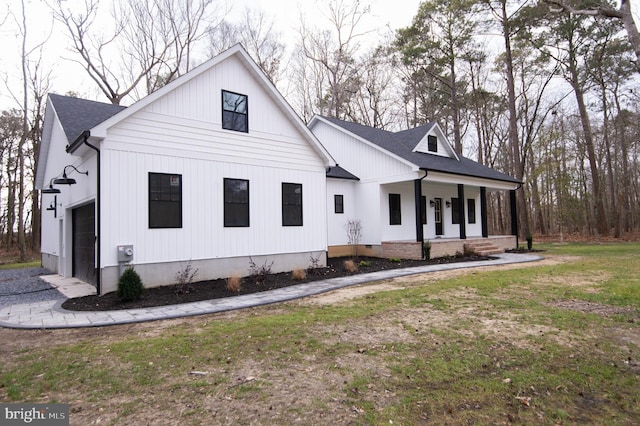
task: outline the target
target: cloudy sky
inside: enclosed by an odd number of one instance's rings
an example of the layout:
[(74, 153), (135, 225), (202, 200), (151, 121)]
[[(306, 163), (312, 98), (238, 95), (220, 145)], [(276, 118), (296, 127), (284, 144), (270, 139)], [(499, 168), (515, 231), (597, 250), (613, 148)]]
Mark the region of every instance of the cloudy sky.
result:
[[(52, 33), (45, 47), (43, 65), (52, 72), (52, 91), (63, 94), (69, 91), (75, 91), (85, 97), (102, 101), (107, 101), (96, 89), (95, 83), (91, 82), (86, 73), (81, 66), (69, 59), (75, 58), (75, 54), (68, 49), (69, 41), (59, 23), (53, 21), (51, 12), (42, 0), (25, 0), (27, 11), (28, 48), (32, 48)], [(284, 43), (290, 49), (295, 42), (295, 28), (299, 25), (301, 13), (312, 24), (321, 25), (325, 19), (318, 11), (318, 3), (314, 0), (235, 0), (229, 17), (230, 21), (241, 15), (245, 7), (264, 10), (268, 16), (272, 17), (277, 31), (283, 34)], [(21, 20), (20, 2), (16, 0), (0, 0), (0, 9), (10, 11), (8, 18), (0, 28), (0, 44), (2, 51), (0, 58), (0, 76), (2, 80), (0, 88), (0, 109), (16, 106), (10, 92), (20, 96), (20, 46), (21, 40), (13, 15)], [(409, 25), (418, 8), (420, 0), (370, 0), (371, 10), (362, 28), (372, 31), (366, 38), (373, 45), (388, 28), (395, 29)], [(85, 0), (65, 0), (69, 6)], [(102, 19), (107, 21), (112, 17), (104, 11)], [(6, 88), (4, 80), (8, 80), (11, 91)], [(105, 0), (99, 6), (105, 10)]]

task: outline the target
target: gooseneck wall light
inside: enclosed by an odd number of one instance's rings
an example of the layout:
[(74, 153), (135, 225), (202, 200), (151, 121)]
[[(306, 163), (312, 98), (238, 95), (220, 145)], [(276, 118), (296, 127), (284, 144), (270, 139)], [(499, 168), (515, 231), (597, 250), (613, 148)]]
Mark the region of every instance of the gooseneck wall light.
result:
[(64, 167), (62, 177), (53, 179), (53, 184), (58, 185), (71, 185), (76, 183), (76, 180), (72, 178), (67, 177), (67, 176), (66, 172), (67, 168), (71, 168), (77, 172), (77, 173), (84, 174), (88, 176), (88, 171), (84, 171), (84, 172), (78, 170), (75, 166), (72, 165), (68, 165)]
[(52, 178), (47, 188), (42, 189), (41, 192), (44, 194), (58, 194), (62, 192), (58, 189), (53, 187), (52, 183), (55, 178)]
[[(50, 180), (48, 187), (42, 189), (41, 192), (43, 194), (59, 194), (62, 192), (58, 189), (53, 187), (53, 185), (69, 185), (76, 184), (76, 180), (67, 176), (67, 169), (72, 168), (76, 172), (80, 174), (88, 175), (88, 171), (79, 171), (75, 166), (71, 165), (66, 165), (63, 170), (62, 177), (55, 177)], [(45, 210), (54, 212), (54, 217), (57, 217), (57, 208), (58, 206), (57, 197), (54, 197), (54, 202)]]

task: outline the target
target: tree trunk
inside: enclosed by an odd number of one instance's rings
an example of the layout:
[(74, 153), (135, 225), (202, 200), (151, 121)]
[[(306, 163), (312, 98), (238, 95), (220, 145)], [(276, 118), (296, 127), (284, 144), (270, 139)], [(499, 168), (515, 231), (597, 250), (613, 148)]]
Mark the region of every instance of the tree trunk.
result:
[[(509, 121), (509, 141), (512, 155), (513, 169), (516, 179), (522, 181), (524, 171), (521, 160), (518, 130), (515, 88), (513, 60), (511, 45), (511, 27), (507, 10), (507, 2), (504, 0), (501, 2), (502, 12), (502, 17), (503, 33), (505, 45), (505, 61), (508, 99)], [(521, 236), (525, 236), (529, 234), (529, 227), (528, 216), (526, 213), (526, 204), (524, 196), (524, 191), (521, 186), (517, 192), (517, 199), (518, 219)]]

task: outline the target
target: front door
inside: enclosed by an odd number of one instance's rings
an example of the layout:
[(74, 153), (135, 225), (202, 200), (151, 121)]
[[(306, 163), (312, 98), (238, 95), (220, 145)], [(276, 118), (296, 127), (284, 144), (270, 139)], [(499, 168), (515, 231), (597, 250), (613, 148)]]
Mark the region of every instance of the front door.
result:
[(435, 231), (437, 237), (443, 235), (443, 228), (442, 205), (442, 198), (434, 198), (435, 205), (434, 208), (434, 214), (435, 218), (434, 222), (435, 224)]

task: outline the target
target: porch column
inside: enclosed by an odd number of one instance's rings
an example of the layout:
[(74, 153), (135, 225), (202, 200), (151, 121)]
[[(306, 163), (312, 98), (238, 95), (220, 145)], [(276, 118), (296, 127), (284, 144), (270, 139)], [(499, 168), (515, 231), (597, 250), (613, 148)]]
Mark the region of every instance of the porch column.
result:
[(517, 215), (516, 194), (516, 190), (510, 190), (510, 199), (511, 221), (511, 229), (512, 235), (516, 235), (516, 246), (519, 244), (518, 239), (518, 219)]
[(480, 187), (480, 205), (482, 233), (482, 238), (488, 238), (488, 225), (487, 208), (486, 191), (486, 187)]
[(466, 239), (466, 217), (464, 205), (465, 205), (464, 184), (458, 184), (458, 213), (459, 217), (460, 239)]
[(422, 219), (422, 203), (421, 201), (422, 197), (422, 193), (421, 189), (422, 179), (414, 179), (414, 189), (416, 225), (416, 241), (422, 243), (424, 242), (423, 227), (421, 217)]

